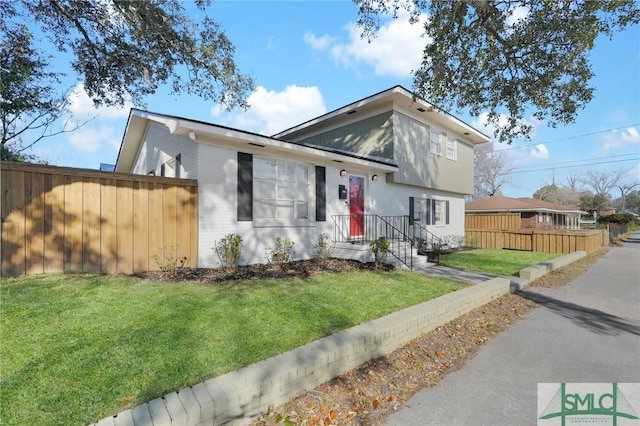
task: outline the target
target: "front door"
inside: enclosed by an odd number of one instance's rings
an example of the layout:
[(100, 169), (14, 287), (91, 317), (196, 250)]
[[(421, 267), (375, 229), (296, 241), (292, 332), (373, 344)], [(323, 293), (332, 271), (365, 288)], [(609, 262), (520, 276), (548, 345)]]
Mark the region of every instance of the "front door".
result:
[(349, 177), (349, 202), (350, 224), (350, 237), (364, 236), (364, 184), (365, 182), (364, 177), (351, 175)]

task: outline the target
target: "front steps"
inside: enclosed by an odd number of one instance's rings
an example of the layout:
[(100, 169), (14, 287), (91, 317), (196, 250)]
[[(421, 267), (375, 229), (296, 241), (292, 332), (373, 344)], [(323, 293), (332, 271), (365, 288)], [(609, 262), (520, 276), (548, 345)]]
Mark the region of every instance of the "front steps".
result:
[[(375, 261), (369, 250), (369, 243), (358, 242), (351, 243), (336, 243), (332, 252), (332, 257), (343, 259), (357, 260), (363, 263), (367, 263)], [(427, 267), (435, 265), (433, 262), (428, 262), (426, 256), (418, 255), (415, 248), (411, 248), (411, 251), (413, 266)], [(387, 259), (387, 263), (393, 264), (397, 269), (410, 269), (409, 267), (392, 255), (390, 253)], [(408, 258), (406, 263), (410, 263)]]

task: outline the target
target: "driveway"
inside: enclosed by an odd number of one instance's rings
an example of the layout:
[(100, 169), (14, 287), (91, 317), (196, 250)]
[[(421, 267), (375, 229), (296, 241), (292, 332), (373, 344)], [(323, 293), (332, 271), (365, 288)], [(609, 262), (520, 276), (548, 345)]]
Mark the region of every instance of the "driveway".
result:
[[(565, 287), (557, 289), (525, 288), (520, 294), (538, 302), (541, 306), (492, 340), (462, 369), (448, 376), (438, 387), (425, 389), (414, 396), (405, 408), (388, 418), (389, 425), (536, 425), (538, 416), (537, 383), (640, 383), (640, 233), (636, 233), (621, 247), (613, 248), (586, 273)], [(625, 396), (640, 416), (640, 394)]]

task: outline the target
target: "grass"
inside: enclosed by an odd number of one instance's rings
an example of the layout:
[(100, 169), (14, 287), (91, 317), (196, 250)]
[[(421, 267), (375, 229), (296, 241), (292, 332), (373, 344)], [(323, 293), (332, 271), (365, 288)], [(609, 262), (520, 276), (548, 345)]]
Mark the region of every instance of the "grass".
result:
[(400, 271), (382, 273), (360, 272), (318, 275), (305, 279), (255, 280), (213, 285), (155, 282), (133, 278), (104, 276), (89, 274), (48, 274), (2, 280), (0, 284), (0, 423), (7, 425), (87, 424), (162, 395), (286, 351), (337, 331), (459, 289), (462, 284)]
[(476, 271), (508, 276), (516, 275), (522, 269), (563, 255), (559, 253), (548, 253), (493, 249), (476, 249), (476, 250), (456, 252), (442, 256), (441, 261), (443, 265), (467, 270)]

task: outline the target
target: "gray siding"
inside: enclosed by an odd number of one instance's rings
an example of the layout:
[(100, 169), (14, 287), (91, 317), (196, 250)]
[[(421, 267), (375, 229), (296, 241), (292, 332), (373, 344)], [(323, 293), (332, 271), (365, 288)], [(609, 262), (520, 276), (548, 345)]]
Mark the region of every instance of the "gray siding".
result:
[(192, 141), (186, 135), (172, 135), (166, 126), (159, 124), (149, 124), (136, 159), (134, 162), (132, 173), (137, 174), (145, 174), (152, 172), (159, 176), (161, 170), (162, 164), (175, 157), (179, 154), (181, 155), (181, 161), (180, 178), (197, 179), (197, 174), (196, 143)]
[(390, 111), (328, 131), (311, 137), (299, 140), (300, 142), (347, 151), (357, 154), (387, 159), (393, 159), (393, 136), (394, 130), (392, 112)]
[[(465, 194), (473, 194), (473, 146), (457, 141), (457, 160), (449, 160), (446, 155), (446, 144), (441, 147), (442, 155), (433, 155), (429, 151), (430, 126), (396, 111), (393, 117), (395, 132), (394, 154), (395, 160), (399, 167), (399, 171), (387, 174), (390, 182), (412, 185), (456, 193)], [(449, 140), (457, 140), (456, 135), (448, 133)], [(447, 129), (437, 129), (447, 133)]]

